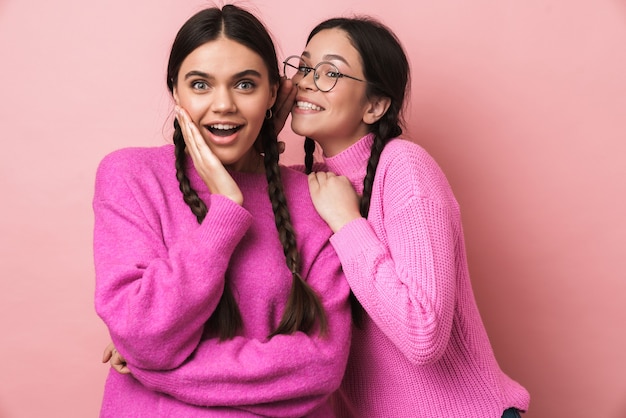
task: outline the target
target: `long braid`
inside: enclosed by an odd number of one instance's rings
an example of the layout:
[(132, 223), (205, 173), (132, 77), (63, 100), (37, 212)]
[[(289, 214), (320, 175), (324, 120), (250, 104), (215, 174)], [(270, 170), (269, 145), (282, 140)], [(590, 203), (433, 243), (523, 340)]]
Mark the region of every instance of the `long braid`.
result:
[(400, 126), (392, 121), (387, 120), (387, 115), (384, 115), (374, 126), (372, 131), (374, 138), (369, 157), (366, 170), (366, 175), (363, 181), (363, 192), (360, 204), (360, 211), (362, 216), (366, 218), (368, 217), (373, 184), (376, 171), (382, 152), (386, 144), (393, 138), (398, 137), (402, 134), (402, 130)]
[(179, 183), (179, 188), (183, 195), (184, 200), (198, 220), (198, 224), (202, 222), (207, 213), (207, 209), (206, 205), (202, 200), (197, 193), (191, 186), (189, 178), (185, 175), (186, 156), (185, 149), (186, 147), (180, 126), (177, 120), (175, 120), (174, 125), (175, 129), (173, 138), (175, 147), (175, 156), (176, 176)]
[[(190, 181), (185, 172), (186, 155), (185, 150), (186, 146), (184, 140), (180, 127), (176, 119), (174, 125), (175, 129), (174, 134), (176, 176), (179, 182), (179, 187), (183, 195), (183, 198), (201, 225), (208, 211), (206, 204), (202, 200), (197, 193), (191, 186)], [(216, 308), (208, 321), (210, 328), (217, 330), (220, 339), (225, 340), (233, 338), (242, 325), (242, 321), (241, 314), (229, 284), (225, 282), (223, 292)]]
[(305, 160), (305, 173), (308, 174), (312, 173), (314, 159), (315, 143), (312, 138), (306, 137), (304, 142)]
[[(374, 179), (380, 157), (385, 146), (392, 138), (400, 136), (402, 132), (401, 126), (387, 120), (389, 115), (384, 115), (374, 126), (372, 131), (374, 138), (370, 153), (370, 156), (367, 163), (366, 174), (363, 181), (363, 192), (360, 201), (360, 213), (364, 218), (368, 218)], [(360, 328), (363, 324), (363, 319), (364, 309), (351, 291), (350, 296), (350, 301), (352, 309), (353, 322)]]
[(279, 155), (276, 137), (272, 125), (266, 121), (261, 130), (261, 138), (263, 138), (264, 162), (268, 186), (268, 192), (275, 218), (275, 222), (286, 259), (286, 263), (292, 275), (292, 283), (288, 300), (281, 321), (275, 330), (270, 334), (270, 338), (279, 334), (291, 334), (297, 331), (309, 332), (312, 328), (319, 319), (321, 335), (327, 331), (327, 322), (323, 307), (315, 292), (301, 276), (301, 258), (296, 243), (296, 238), (288, 209), (281, 178), (280, 169), (278, 163)]

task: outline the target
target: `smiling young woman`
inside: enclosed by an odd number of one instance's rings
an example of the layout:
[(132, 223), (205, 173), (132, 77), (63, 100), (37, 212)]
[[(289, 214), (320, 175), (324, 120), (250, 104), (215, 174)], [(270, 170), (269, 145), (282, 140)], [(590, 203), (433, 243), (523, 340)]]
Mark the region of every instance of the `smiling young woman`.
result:
[(104, 361), (111, 359), (113, 368), (106, 381), (101, 417), (175, 416), (206, 417), (285, 416), (332, 417), (328, 397), (341, 383), (348, 355), (350, 329), (349, 290), (336, 255), (328, 240), (332, 233), (310, 202), (307, 178), (304, 174), (279, 165), (277, 140), (271, 115), (280, 78), (274, 46), (261, 22), (243, 9), (231, 5), (200, 11), (181, 27), (173, 44), (168, 65), (167, 83), (177, 107), (172, 146), (121, 149), (105, 157), (98, 168), (93, 206), (95, 214), (94, 247), (96, 274), (96, 310), (108, 327), (113, 343), (105, 351)]
[(518, 416), (518, 410), (527, 410), (529, 401), (529, 392), (499, 369), (474, 298), (468, 269), (459, 207), (443, 172), (429, 154), (417, 144), (401, 138), (401, 114), (409, 85), (409, 65), (401, 44), (390, 30), (380, 23), (368, 18), (338, 18), (322, 22), (311, 32), (292, 77), (296, 92), (292, 113), (292, 130), (305, 137), (306, 165), (308, 172), (314, 167), (312, 155), (316, 141), (323, 149), (324, 165), (309, 176), (311, 197), (318, 212), (335, 233), (330, 239), (338, 254), (355, 299), (357, 325), (354, 329), (350, 359), (341, 388), (334, 396), (336, 416), (379, 418), (394, 417), (429, 418), (440, 417), (493, 418)]

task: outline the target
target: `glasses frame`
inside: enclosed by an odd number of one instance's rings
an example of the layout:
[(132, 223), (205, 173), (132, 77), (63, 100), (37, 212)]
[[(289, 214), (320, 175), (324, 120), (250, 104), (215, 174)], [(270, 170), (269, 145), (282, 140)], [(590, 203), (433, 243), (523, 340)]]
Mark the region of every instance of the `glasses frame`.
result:
[[(328, 92), (332, 90), (337, 84), (338, 80), (345, 77), (357, 81), (362, 82), (366, 82), (366, 81), (350, 75), (340, 72), (336, 65), (331, 62), (327, 61), (322, 61), (315, 65), (315, 67), (311, 67), (303, 65), (295, 66), (288, 61), (295, 58), (302, 62), (302, 58), (297, 55), (293, 55), (286, 58), (283, 62), (283, 75), (287, 75), (287, 66), (293, 68), (299, 72), (304, 68), (304, 75), (301, 76), (303, 80), (309, 73), (313, 72), (313, 81), (318, 90), (322, 92)], [(317, 80), (321, 77), (317, 71), (320, 66), (325, 64), (330, 65), (336, 69), (337, 77), (334, 78), (334, 82), (332, 86), (327, 89), (323, 89), (318, 85)]]

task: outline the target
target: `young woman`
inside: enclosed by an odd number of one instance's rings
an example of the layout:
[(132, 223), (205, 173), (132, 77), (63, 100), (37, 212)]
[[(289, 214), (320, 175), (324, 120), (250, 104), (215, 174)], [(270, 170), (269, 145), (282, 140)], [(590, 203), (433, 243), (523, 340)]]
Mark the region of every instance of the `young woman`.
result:
[(251, 14), (232, 5), (200, 11), (182, 26), (172, 46), (166, 81), (177, 106), (173, 146), (122, 149), (105, 157), (98, 168), (94, 201), (95, 220), (94, 243), (96, 275), (96, 309), (110, 331), (116, 355), (124, 361), (127, 373), (111, 372), (106, 381), (101, 417), (321, 416), (332, 416), (327, 398), (340, 385), (349, 351), (351, 319), (348, 300), (349, 290), (333, 247), (328, 242), (331, 232), (311, 203), (306, 175), (278, 165), (277, 139), (271, 117), (280, 78), (273, 44), (264, 26)]
[(346, 374), (335, 399), (338, 416), (348, 417), (492, 418), (517, 415), (528, 407), (529, 395), (525, 389), (502, 372), (497, 363), (476, 305), (469, 277), (459, 207), (444, 174), (434, 160), (417, 144), (401, 139), (401, 113), (409, 82), (409, 67), (403, 48), (390, 30), (378, 22), (367, 18), (336, 18), (321, 23), (310, 34), (304, 52), (285, 61), (285, 73), (296, 87), (291, 126), (295, 133), (305, 136), (306, 166), (310, 172), (315, 141), (322, 147), (326, 172), (311, 173), (309, 177), (311, 195), (316, 209), (334, 232), (331, 239), (358, 305), (350, 357)]

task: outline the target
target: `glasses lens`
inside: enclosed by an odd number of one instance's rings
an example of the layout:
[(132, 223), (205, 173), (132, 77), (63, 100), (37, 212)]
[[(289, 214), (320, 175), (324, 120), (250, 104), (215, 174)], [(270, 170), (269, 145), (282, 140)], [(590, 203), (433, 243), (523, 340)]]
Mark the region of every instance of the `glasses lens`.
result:
[(319, 90), (326, 92), (331, 90), (336, 84), (339, 77), (339, 71), (336, 66), (330, 63), (326, 62), (320, 62), (316, 68), (316, 78), (315, 82)]
[(304, 64), (299, 57), (291, 57), (285, 62), (284, 69), (285, 76), (290, 79), (297, 79), (301, 78), (304, 74), (303, 68)]

